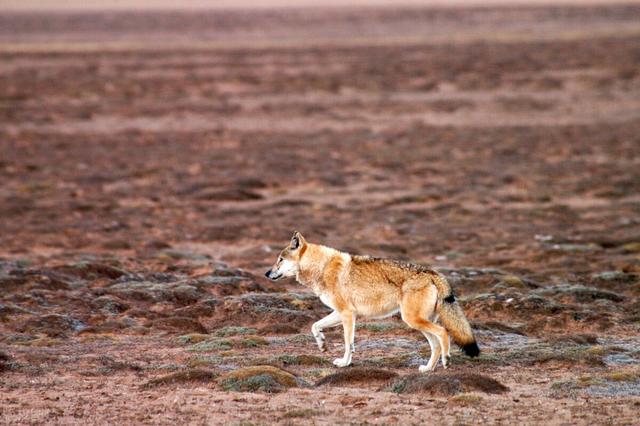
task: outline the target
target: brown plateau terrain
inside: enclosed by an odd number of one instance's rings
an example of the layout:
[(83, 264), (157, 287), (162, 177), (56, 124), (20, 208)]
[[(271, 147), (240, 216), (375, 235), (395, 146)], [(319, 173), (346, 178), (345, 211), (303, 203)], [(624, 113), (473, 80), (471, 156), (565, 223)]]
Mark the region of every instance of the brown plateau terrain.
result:
[[(640, 5), (598, 6), (314, 9), (146, 12), (0, 12), (0, 424), (7, 424), (588, 424), (639, 424), (640, 404)], [(358, 322), (353, 367), (337, 370), (330, 362), (343, 351), (341, 330), (328, 331), (329, 352), (318, 353), (309, 326), (330, 311), (308, 290), (291, 281), (269, 282), (262, 276), (296, 228), (310, 241), (351, 251), (432, 265), (449, 279), (474, 328), (482, 354), (468, 359), (454, 346), (450, 369), (418, 375), (418, 367), (430, 358), (427, 341), (397, 318)]]

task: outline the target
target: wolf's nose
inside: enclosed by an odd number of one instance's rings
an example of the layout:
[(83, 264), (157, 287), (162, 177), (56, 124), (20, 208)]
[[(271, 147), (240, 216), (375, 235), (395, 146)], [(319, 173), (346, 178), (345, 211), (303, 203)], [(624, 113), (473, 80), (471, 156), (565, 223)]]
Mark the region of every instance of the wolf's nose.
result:
[(269, 278), (271, 273), (271, 270), (268, 270), (265, 274), (266, 277)]

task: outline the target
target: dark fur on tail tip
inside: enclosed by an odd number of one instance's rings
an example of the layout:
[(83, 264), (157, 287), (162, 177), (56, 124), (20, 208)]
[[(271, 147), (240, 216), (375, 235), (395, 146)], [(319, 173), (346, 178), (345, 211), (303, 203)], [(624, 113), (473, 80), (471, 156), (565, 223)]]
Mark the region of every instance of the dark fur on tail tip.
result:
[(455, 302), (455, 297), (453, 293), (452, 293), (448, 295), (450, 296), (445, 297), (444, 300), (446, 302), (451, 304)]
[(463, 346), (462, 349), (468, 357), (476, 357), (480, 354), (480, 350), (476, 342), (474, 342)]

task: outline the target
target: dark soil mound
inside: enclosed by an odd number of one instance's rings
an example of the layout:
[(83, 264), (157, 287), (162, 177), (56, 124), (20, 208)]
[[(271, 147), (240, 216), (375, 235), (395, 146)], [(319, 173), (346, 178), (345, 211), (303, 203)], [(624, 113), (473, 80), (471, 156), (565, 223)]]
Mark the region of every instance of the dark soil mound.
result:
[(215, 379), (218, 375), (212, 371), (200, 369), (191, 369), (189, 370), (181, 371), (173, 373), (156, 378), (150, 380), (141, 387), (144, 389), (150, 389), (159, 386), (184, 383), (204, 382), (205, 383), (209, 382)]

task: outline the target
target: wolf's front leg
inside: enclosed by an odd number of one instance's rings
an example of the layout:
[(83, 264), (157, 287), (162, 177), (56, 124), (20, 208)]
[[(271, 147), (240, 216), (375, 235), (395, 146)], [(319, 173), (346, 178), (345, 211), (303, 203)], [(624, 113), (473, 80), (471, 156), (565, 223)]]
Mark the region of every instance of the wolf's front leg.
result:
[(351, 311), (347, 311), (340, 314), (344, 330), (345, 352), (343, 358), (339, 358), (333, 361), (335, 366), (340, 367), (345, 367), (350, 365), (352, 358), (353, 346), (355, 327), (355, 314)]
[(322, 329), (336, 326), (341, 323), (341, 318), (338, 312), (335, 311), (318, 321), (313, 324), (311, 330), (320, 350), (324, 352), (326, 349), (325, 335), (322, 333)]

